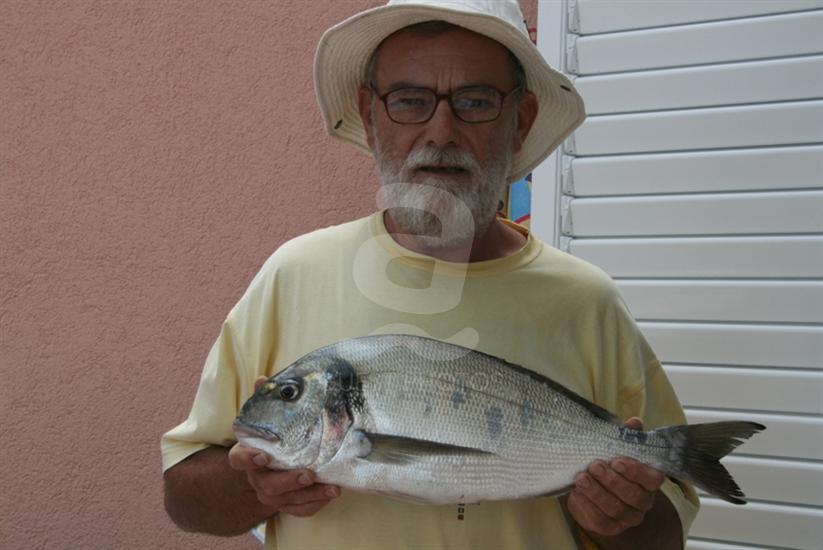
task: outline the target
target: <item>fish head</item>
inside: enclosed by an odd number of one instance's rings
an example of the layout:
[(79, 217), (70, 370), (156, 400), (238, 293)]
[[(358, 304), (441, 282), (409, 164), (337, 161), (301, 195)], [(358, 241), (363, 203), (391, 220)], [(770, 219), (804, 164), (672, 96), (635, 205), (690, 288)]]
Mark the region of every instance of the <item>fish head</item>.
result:
[(332, 458), (339, 448), (353, 421), (352, 407), (354, 386), (359, 387), (356, 376), (350, 366), (332, 357), (307, 357), (272, 377), (259, 387), (243, 406), (234, 423), (235, 434), (241, 444), (264, 451), (271, 459), (272, 467), (285, 469), (300, 468), (316, 469)]

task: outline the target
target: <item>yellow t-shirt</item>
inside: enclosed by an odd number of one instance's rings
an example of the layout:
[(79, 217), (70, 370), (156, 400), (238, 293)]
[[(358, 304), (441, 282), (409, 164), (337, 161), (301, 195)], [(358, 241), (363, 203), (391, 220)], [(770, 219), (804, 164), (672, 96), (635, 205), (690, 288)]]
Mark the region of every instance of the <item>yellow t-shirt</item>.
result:
[[(423, 335), (473, 348), (541, 373), (623, 418), (639, 415), (647, 428), (686, 423), (682, 409), (656, 357), (638, 330), (610, 278), (599, 269), (528, 236), (527, 243), (519, 252), (501, 259), (472, 263), (441, 262), (400, 247), (386, 232), (381, 212), (363, 219), (303, 235), (284, 244), (268, 260), (228, 316), (207, 359), (189, 419), (162, 436), (163, 468), (167, 469), (210, 444), (228, 446), (236, 442), (230, 425), (259, 376), (271, 376), (308, 352), (343, 339), (378, 333), (401, 333)], [(468, 550), (498, 549), (575, 548), (574, 536), (556, 498), (490, 502), (465, 506), (425, 506), (344, 489), (342, 495), (309, 519), (282, 514), (267, 523), (266, 547), (280, 550), (349, 549), (361, 550), (394, 548)], [(680, 515), (685, 535), (697, 511), (698, 501), (693, 489), (667, 481), (662, 488)]]

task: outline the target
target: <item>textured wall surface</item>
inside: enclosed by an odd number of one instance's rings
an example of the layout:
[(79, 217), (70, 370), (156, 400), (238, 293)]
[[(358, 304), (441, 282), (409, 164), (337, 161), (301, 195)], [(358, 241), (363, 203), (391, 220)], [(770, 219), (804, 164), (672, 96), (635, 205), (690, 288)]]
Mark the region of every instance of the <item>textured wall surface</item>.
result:
[[(383, 2), (325, 0), (307, 1), (265, 0), (183, 1), (6, 0), (0, 4), (0, 403), (3, 441), (0, 451), (0, 547), (13, 548), (258, 548), (252, 536), (226, 540), (178, 532), (162, 511), (159, 435), (186, 417), (203, 361), (224, 317), (262, 262), (282, 241), (312, 229), (354, 218), (374, 210), (375, 181), (369, 158), (325, 136), (315, 104), (311, 74), (314, 47), (324, 29), (360, 9)], [(536, 21), (536, 0), (524, 1), (528, 21)]]

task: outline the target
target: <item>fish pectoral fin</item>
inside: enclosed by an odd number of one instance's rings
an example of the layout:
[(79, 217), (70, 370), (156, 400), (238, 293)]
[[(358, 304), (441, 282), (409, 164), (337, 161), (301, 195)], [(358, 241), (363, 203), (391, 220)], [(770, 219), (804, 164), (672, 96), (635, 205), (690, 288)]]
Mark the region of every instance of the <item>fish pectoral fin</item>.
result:
[(405, 464), (417, 461), (427, 457), (455, 455), (491, 455), (492, 453), (478, 449), (400, 436), (362, 432), (370, 444), (363, 448), (368, 447), (368, 452), (363, 453), (360, 458), (374, 462), (397, 464)]

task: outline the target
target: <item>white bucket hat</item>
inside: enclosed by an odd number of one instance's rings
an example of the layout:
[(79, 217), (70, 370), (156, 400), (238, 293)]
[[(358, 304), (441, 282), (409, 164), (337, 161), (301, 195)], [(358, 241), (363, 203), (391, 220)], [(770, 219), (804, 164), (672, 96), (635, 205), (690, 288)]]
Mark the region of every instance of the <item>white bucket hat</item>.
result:
[(365, 132), (358, 111), (358, 90), (363, 84), (367, 62), (375, 49), (385, 38), (404, 27), (431, 20), (442, 20), (491, 38), (509, 49), (519, 60), (526, 74), (527, 88), (536, 95), (539, 105), (538, 115), (520, 152), (514, 156), (510, 181), (516, 181), (527, 175), (555, 149), (585, 118), (584, 104), (580, 96), (566, 77), (549, 66), (529, 38), (517, 0), (390, 0), (387, 5), (361, 12), (327, 30), (319, 42), (315, 58), (314, 75), (317, 99), (327, 131), (333, 136), (370, 153)]

